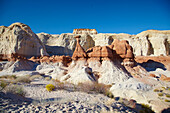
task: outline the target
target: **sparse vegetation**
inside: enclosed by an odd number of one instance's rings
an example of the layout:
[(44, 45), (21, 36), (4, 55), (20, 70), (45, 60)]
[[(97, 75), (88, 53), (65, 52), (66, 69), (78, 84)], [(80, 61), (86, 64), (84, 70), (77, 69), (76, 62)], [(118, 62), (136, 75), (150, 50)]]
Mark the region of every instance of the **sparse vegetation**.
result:
[(164, 87), (161, 88), (164, 90), (166, 90), (166, 88)]
[(163, 96), (163, 93), (158, 93), (158, 96)]
[(45, 81), (46, 80), (48, 81), (52, 79), (49, 77), (45, 77)]
[(166, 94), (166, 97), (169, 98), (170, 98), (170, 94)]
[(114, 95), (109, 91), (107, 91), (106, 94), (106, 96), (110, 98), (114, 98)]
[(13, 80), (17, 78), (16, 75), (2, 75), (4, 76), (0, 76), (0, 78), (8, 79), (12, 79)]
[(55, 87), (53, 84), (50, 84), (46, 85), (47, 92), (48, 91), (52, 91), (56, 88)]
[(29, 75), (27, 75), (23, 76), (17, 77), (13, 83), (19, 83), (17, 82), (24, 83), (30, 83), (31, 82), (30, 77)]
[(21, 96), (25, 96), (26, 92), (24, 90), (22, 86), (16, 85), (9, 85), (5, 88), (5, 92), (10, 93), (17, 94)]
[(30, 79), (31, 81), (37, 78), (44, 78), (40, 75), (34, 75), (30, 77)]
[(149, 105), (145, 104), (141, 104), (142, 110), (140, 110), (140, 113), (154, 113), (154, 112)]
[(1, 81), (0, 86), (2, 91), (8, 84), (8, 83), (4, 81)]
[(165, 102), (170, 102), (170, 100), (166, 99), (165, 98)]
[(159, 92), (161, 90), (157, 89), (154, 89), (154, 92)]

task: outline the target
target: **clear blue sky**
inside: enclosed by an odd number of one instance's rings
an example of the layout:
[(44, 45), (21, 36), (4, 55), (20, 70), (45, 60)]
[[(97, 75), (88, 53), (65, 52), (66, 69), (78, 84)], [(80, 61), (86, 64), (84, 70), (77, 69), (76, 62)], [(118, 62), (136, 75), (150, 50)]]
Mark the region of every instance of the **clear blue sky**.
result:
[(170, 30), (170, 0), (0, 0), (0, 25), (8, 26), (15, 22), (20, 22), (29, 25), (35, 33), (43, 32), (53, 34), (57, 34), (71, 32), (76, 28), (94, 28), (100, 33), (119, 33), (124, 32), (122, 33), (136, 34), (142, 31), (150, 29), (165, 30)]

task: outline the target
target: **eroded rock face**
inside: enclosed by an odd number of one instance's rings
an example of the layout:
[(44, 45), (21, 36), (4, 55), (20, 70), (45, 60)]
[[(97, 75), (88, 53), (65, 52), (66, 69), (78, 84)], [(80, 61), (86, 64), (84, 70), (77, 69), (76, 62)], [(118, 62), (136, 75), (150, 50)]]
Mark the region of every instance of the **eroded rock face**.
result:
[(37, 56), (41, 56), (48, 55), (45, 48), (43, 44), (39, 39), (36, 34), (33, 33), (29, 26), (26, 25), (21, 23), (14, 23), (8, 27), (2, 26), (0, 26), (0, 59), (5, 59), (10, 58), (12, 53), (14, 54), (18, 54), (20, 56), (26, 57)]
[(113, 36), (112, 38), (111, 34), (107, 34), (99, 33), (101, 34), (97, 34), (92, 36), (94, 41), (95, 41), (95, 46), (104, 46), (111, 45), (111, 44), (113, 41)]
[(131, 39), (128, 40), (131, 46), (133, 47), (134, 53), (137, 56), (148, 56), (152, 55), (154, 56), (158, 56), (162, 55), (165, 56), (169, 55), (170, 47), (170, 31), (166, 31), (150, 30), (146, 30), (148, 31), (144, 31), (136, 35), (135, 38)]
[(91, 34), (89, 35), (97, 34), (97, 33), (96, 29), (74, 29), (73, 32), (73, 34)]
[[(67, 55), (72, 56), (73, 53), (76, 47), (76, 39), (73, 37), (77, 35), (76, 34), (66, 33), (64, 33), (60, 35), (52, 35), (44, 33), (40, 33), (38, 34), (37, 34), (44, 44), (48, 53), (51, 55)], [(89, 48), (94, 46), (95, 44), (95, 43), (90, 35), (86, 34), (81, 34), (80, 43), (80, 44), (86, 51)]]
[(65, 33), (60, 35), (56, 35), (42, 34), (42, 33), (37, 35), (42, 38), (43, 39), (41, 39), (46, 46), (48, 53), (50, 53), (50, 55), (68, 55), (72, 56), (73, 53), (76, 46), (76, 41), (73, 37), (77, 34), (81, 35), (80, 41), (80, 45), (86, 50), (92, 47), (97, 46), (106, 46), (111, 45), (111, 44), (115, 39), (122, 40), (127, 40), (132, 47), (133, 48), (133, 52), (135, 56), (158, 56), (162, 55), (164, 56), (169, 55), (170, 51), (170, 31), (166, 31), (150, 30), (144, 31), (136, 35), (133, 35), (122, 33), (117, 34), (113, 33), (99, 33), (101, 34), (94, 33), (90, 33), (94, 30), (88, 29), (75, 29), (73, 33)]

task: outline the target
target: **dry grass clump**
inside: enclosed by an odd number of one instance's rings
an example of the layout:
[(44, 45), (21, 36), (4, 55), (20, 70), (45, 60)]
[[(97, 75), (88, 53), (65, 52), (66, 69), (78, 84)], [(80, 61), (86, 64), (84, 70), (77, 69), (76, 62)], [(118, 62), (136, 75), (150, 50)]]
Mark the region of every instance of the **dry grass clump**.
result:
[(46, 84), (46, 90), (49, 91), (53, 91), (55, 88), (56, 87), (52, 84), (48, 84), (47, 86)]
[(170, 94), (166, 94), (166, 97), (169, 98), (170, 98)]
[(95, 93), (93, 92), (98, 93), (105, 94), (105, 96), (108, 92), (110, 87), (109, 85), (105, 85), (100, 83), (79, 83), (77, 86), (77, 88), (81, 91), (89, 93)]
[(170, 100), (166, 99), (165, 98), (165, 102), (170, 102)]
[(0, 76), (0, 78), (9, 79), (13, 80), (17, 78), (16, 75), (2, 75), (4, 76)]
[(30, 79), (31, 81), (37, 78), (44, 78), (40, 75), (34, 75), (30, 77)]
[(0, 81), (0, 88), (1, 86), (0, 91), (2, 91), (8, 84), (8, 83), (4, 81)]
[(5, 92), (8, 93), (16, 94), (21, 96), (25, 96), (26, 92), (24, 90), (22, 86), (16, 85), (9, 85), (5, 88)]
[(45, 77), (45, 80), (50, 81), (51, 79), (51, 77)]
[(24, 75), (26, 76), (21, 76), (17, 77), (13, 83), (30, 83), (31, 82), (30, 77), (30, 75)]

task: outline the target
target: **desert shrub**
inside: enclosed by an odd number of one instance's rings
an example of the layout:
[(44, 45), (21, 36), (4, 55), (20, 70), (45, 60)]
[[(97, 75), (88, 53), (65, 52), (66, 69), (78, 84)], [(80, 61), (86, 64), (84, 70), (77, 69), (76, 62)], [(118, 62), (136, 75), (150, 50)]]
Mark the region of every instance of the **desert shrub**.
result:
[(154, 113), (154, 112), (149, 105), (145, 104), (141, 104), (142, 110), (140, 110), (140, 113)]
[(17, 78), (16, 75), (2, 75), (4, 76), (0, 76), (0, 78), (11, 79), (16, 79)]
[[(106, 95), (107, 95), (109, 91), (110, 85), (106, 85), (99, 83), (79, 83), (77, 86), (77, 90), (88, 93), (100, 93)], [(112, 97), (111, 94), (110, 97)]]
[(30, 79), (31, 81), (37, 78), (44, 78), (40, 75), (34, 75), (30, 77)]
[(114, 95), (109, 91), (107, 91), (106, 94), (106, 96), (110, 98), (114, 98)]
[(8, 84), (8, 83), (4, 81), (1, 81), (0, 86), (2, 91)]
[(167, 88), (163, 87), (161, 88), (164, 90)]
[(30, 77), (29, 75), (24, 75), (26, 76), (21, 76), (16, 78), (14, 82), (15, 83), (21, 82), (22, 83), (30, 83), (31, 82)]
[(48, 81), (52, 79), (49, 77), (45, 77), (45, 81), (46, 80)]
[(154, 89), (154, 92), (159, 92), (161, 90), (157, 89)]
[(53, 91), (55, 88), (56, 87), (52, 84), (48, 84), (47, 86), (46, 84), (46, 90), (49, 91)]
[(166, 97), (169, 98), (170, 98), (170, 94), (166, 94)]
[(158, 93), (158, 96), (163, 96), (163, 93)]
[(170, 102), (170, 100), (166, 99), (165, 98), (165, 102)]
[(16, 85), (9, 85), (5, 88), (5, 92), (10, 93), (17, 94), (21, 96), (25, 96), (26, 92), (24, 90), (22, 86)]

